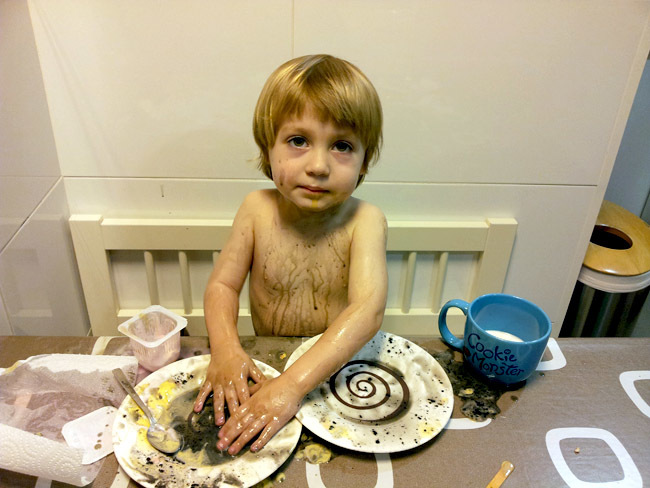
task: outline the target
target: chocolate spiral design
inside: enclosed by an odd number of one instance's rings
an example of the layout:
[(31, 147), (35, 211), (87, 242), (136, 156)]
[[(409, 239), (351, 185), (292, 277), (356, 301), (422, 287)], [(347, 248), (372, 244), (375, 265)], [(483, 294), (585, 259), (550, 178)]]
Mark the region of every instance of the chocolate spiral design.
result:
[[(332, 394), (340, 404), (338, 410), (344, 416), (363, 421), (383, 421), (393, 419), (403, 413), (408, 406), (410, 395), (408, 387), (400, 373), (378, 362), (366, 360), (355, 360), (348, 363), (330, 378), (329, 387)], [(342, 393), (338, 391), (342, 385), (340, 381), (337, 389), (337, 379), (340, 375), (344, 375), (345, 389)], [(358, 411), (368, 411), (363, 413)]]

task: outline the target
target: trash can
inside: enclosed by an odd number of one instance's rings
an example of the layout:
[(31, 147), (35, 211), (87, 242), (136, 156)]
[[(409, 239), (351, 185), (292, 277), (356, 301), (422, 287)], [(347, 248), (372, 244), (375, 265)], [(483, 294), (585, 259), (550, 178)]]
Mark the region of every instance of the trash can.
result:
[(650, 226), (638, 217), (625, 209), (609, 201), (603, 201), (583, 263), (560, 333), (560, 337), (591, 337), (614, 336), (623, 337), (630, 336), (634, 330), (638, 316), (650, 291)]

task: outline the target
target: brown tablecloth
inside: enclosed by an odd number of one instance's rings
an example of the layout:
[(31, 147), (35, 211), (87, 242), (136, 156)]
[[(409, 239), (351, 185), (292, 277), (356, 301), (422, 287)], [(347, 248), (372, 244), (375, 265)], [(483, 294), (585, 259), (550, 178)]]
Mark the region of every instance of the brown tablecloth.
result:
[[(461, 400), (456, 396), (452, 421), (439, 435), (425, 445), (401, 453), (379, 456), (349, 451), (324, 442), (335, 454), (327, 464), (309, 465), (306, 461), (292, 458), (279, 469), (286, 475), (281, 487), (372, 487), (377, 485), (378, 464), (383, 471), (381, 487), (486, 487), (505, 459), (516, 467), (503, 486), (507, 488), (524, 487), (580, 487), (579, 481), (592, 483), (621, 482), (620, 486), (633, 487), (650, 486), (650, 338), (553, 339), (544, 359), (548, 370), (537, 372), (519, 389), (505, 392), (497, 402), (501, 412), (491, 421), (473, 424), (460, 413)], [(17, 360), (44, 353), (79, 353), (130, 354), (127, 338), (62, 337), (0, 337), (0, 367), (9, 367)], [(303, 340), (298, 338), (246, 337), (241, 342), (251, 356), (281, 371), (289, 355)], [(113, 454), (105, 460), (92, 488), (124, 487), (125, 481), (115, 477), (119, 467)], [(0, 469), (0, 487), (36, 487), (36, 478)], [(181, 357), (208, 353), (207, 337), (183, 337)], [(434, 355), (447, 350), (446, 346), (437, 338), (409, 338)], [(54, 482), (52, 486), (69, 486)]]

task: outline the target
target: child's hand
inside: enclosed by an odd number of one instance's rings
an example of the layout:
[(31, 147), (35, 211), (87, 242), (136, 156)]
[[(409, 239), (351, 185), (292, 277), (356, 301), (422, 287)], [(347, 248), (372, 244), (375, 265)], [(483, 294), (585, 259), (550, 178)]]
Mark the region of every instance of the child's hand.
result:
[(246, 402), (258, 385), (254, 385), (249, 389), (248, 380), (249, 378), (258, 384), (266, 380), (263, 374), (248, 355), (239, 347), (229, 345), (228, 350), (220, 350), (212, 357), (207, 371), (205, 380), (194, 403), (194, 412), (200, 412), (203, 408), (205, 402), (212, 391), (215, 414), (215, 425), (223, 425), (225, 421), (224, 408), (226, 402), (230, 413), (236, 412), (240, 404)]
[(222, 450), (228, 449), (228, 454), (235, 455), (255, 436), (261, 432), (258, 438), (251, 446), (250, 450), (254, 453), (258, 451), (288, 422), (293, 418), (300, 408), (303, 396), (296, 384), (284, 374), (278, 377), (267, 381), (258, 388), (255, 394), (251, 397), (233, 414), (219, 432), (218, 437), (217, 449)]

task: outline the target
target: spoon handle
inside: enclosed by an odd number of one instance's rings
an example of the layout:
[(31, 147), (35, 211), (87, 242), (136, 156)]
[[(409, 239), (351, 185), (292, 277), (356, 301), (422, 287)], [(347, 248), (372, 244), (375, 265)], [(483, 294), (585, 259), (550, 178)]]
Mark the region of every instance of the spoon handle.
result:
[(124, 389), (131, 397), (141, 409), (148, 418), (152, 425), (155, 421), (151, 412), (141, 398), (136, 392), (126, 377), (124, 373), (121, 369), (117, 368), (113, 370), (113, 374), (120, 384)]
[(504, 461), (502, 464), (500, 469), (494, 477), (487, 486), (486, 488), (499, 488), (505, 480), (512, 472), (514, 469), (514, 465), (508, 461)]

